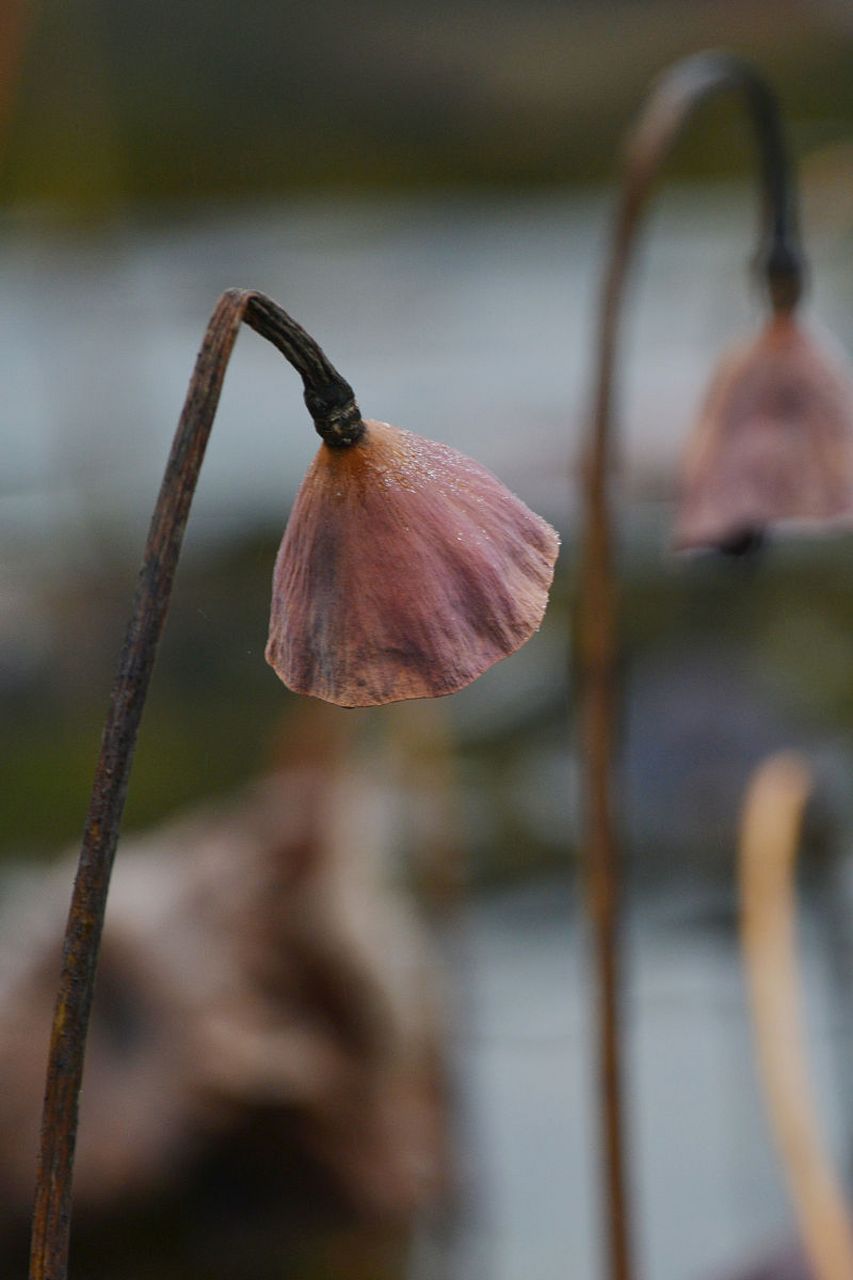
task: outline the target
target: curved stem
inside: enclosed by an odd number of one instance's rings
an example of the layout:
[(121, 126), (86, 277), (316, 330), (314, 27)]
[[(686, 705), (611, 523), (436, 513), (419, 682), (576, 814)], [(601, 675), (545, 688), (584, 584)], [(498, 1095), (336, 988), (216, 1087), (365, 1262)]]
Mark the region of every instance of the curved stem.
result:
[(853, 1274), (853, 1233), (844, 1198), (821, 1138), (816, 1104), (811, 1086), (800, 1007), (796, 937), (795, 871), (803, 817), (812, 787), (811, 774), (803, 762), (792, 754), (772, 756), (757, 772), (750, 786), (743, 816), (739, 860), (741, 903), (741, 943), (748, 982), (758, 1063), (771, 1123), (785, 1169), (803, 1243), (816, 1280), (848, 1280)]
[(65, 1280), (67, 1272), (73, 1162), (85, 1045), (109, 882), (140, 722), (192, 500), (228, 364), (241, 322), (246, 323), (278, 348), (303, 377), (306, 402), (325, 441), (339, 447), (358, 439), (363, 429), (353, 393), (310, 336), (268, 298), (251, 290), (230, 290), (221, 296), (209, 323), (198, 356), (152, 518), (128, 628), (103, 733), (65, 935), (62, 969), (50, 1043), (37, 1179), (30, 1266), (30, 1280)]
[(699, 105), (716, 94), (733, 90), (742, 100), (754, 129), (760, 162), (762, 202), (762, 240), (757, 262), (775, 311), (793, 308), (802, 290), (803, 262), (796, 230), (795, 201), (777, 103), (767, 85), (749, 66), (728, 55), (707, 52), (677, 63), (654, 87), (628, 143), (624, 175), (600, 303), (593, 405), (585, 456), (583, 525), (578, 626), (579, 687), (584, 809), (583, 849), (595, 938), (600, 1081), (604, 1154), (604, 1183), (611, 1280), (628, 1280), (632, 1276), (623, 1115), (619, 939), (620, 871), (612, 792), (617, 713), (617, 619), (612, 524), (608, 485), (612, 459), (613, 389), (619, 324), (633, 249), (652, 186), (676, 139)]

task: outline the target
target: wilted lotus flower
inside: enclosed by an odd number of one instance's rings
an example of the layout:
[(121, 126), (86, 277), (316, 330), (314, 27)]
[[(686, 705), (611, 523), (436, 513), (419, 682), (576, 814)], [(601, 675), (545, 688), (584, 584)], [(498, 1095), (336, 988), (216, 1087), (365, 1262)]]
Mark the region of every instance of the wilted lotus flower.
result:
[(544, 614), (559, 543), (556, 533), (483, 467), (453, 449), (383, 423), (366, 421), (363, 435), (349, 447), (322, 445), (299, 491), (276, 563), (267, 660), (291, 689), (349, 707), (449, 694), (465, 686), (497, 661), (515, 651), (536, 631)]
[(822, 351), (788, 312), (777, 314), (754, 342), (728, 355), (713, 380), (683, 466), (681, 507), (676, 523), (675, 542), (679, 549), (707, 547), (728, 551), (743, 550), (760, 541), (768, 525), (782, 522), (853, 524), (853, 382), (841, 362)]

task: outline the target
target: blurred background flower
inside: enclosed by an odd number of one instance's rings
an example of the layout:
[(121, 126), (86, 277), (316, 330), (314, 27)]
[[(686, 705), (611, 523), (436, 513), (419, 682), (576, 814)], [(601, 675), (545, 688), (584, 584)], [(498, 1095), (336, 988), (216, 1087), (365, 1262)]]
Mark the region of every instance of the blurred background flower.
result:
[[(458, 1018), (446, 1017), (461, 1203), (426, 1222), (405, 1265), (500, 1280), (598, 1274), (586, 969), (573, 872), (574, 762), (565, 748), (567, 607), (573, 593), (575, 495), (567, 480), (586, 403), (592, 313), (620, 138), (650, 79), (676, 56), (720, 44), (756, 60), (780, 92), (800, 163), (813, 290), (807, 308), (853, 350), (853, 80), (853, 19), (838, 0), (571, 3), (375, 2), (364, 5), (73, 0), (6, 0), (0, 11), (0, 436), (0, 832), (5, 906), (15, 912), (12, 885), (77, 838), (144, 530), (201, 334), (217, 293), (230, 285), (261, 287), (299, 317), (353, 382), (361, 407), (472, 454), (559, 528), (565, 544), (552, 610), (532, 643), (434, 713), (354, 711), (354, 741), (390, 790), (383, 840), (393, 877), (425, 906), (465, 896), (451, 926), (435, 927), (432, 955), (449, 957)], [(664, 559), (678, 453), (720, 351), (752, 332), (762, 304), (743, 284), (755, 217), (750, 138), (734, 105), (719, 103), (685, 137), (647, 238), (623, 380), (627, 674), (624, 808), (638, 901), (629, 951), (635, 977), (629, 1085), (636, 1104), (632, 1143), (643, 1270), (661, 1280), (723, 1273), (793, 1227), (756, 1091), (733, 923), (735, 809), (751, 767), (774, 746), (797, 743), (818, 765), (827, 824), (807, 863), (805, 956), (814, 1050), (828, 1126), (842, 1159), (853, 1143), (850, 1005), (838, 959), (851, 878), (846, 787), (853, 702), (848, 538), (773, 550), (760, 568)], [(297, 705), (263, 661), (271, 570), (284, 516), (316, 446), (294, 376), (269, 346), (241, 338), (212, 438), (130, 788), (127, 829), (150, 828), (271, 769), (298, 733)], [(403, 1273), (399, 1258), (356, 1246), (341, 1226), (319, 1262), (300, 1255), (293, 1275)], [(0, 960), (0, 985), (10, 991), (17, 971), (10, 948)]]
[(853, 382), (846, 367), (828, 357), (792, 316), (776, 316), (751, 343), (728, 354), (716, 371), (682, 463), (682, 491), (675, 536), (679, 548), (729, 549), (760, 544), (769, 529), (777, 525), (801, 526), (814, 533), (835, 525), (853, 523)]

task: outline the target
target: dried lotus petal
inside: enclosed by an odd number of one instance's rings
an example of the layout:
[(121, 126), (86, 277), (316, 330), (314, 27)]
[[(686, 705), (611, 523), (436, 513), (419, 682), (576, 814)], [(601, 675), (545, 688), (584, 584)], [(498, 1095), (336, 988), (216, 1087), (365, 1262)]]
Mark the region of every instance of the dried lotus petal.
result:
[(267, 660), (290, 689), (350, 707), (449, 694), (462, 688), (499, 660), (516, 650), (540, 627), (559, 545), (557, 534), (482, 466), (451, 448), (380, 422), (367, 421), (363, 437), (347, 448), (321, 446), (297, 496), (276, 564)]
[(789, 314), (776, 316), (756, 340), (725, 358), (710, 388), (683, 465), (681, 507), (676, 521), (675, 544), (680, 549), (703, 547), (730, 548), (760, 538), (767, 527), (780, 522), (847, 523), (853, 516), (853, 386), (842, 361), (827, 356)]

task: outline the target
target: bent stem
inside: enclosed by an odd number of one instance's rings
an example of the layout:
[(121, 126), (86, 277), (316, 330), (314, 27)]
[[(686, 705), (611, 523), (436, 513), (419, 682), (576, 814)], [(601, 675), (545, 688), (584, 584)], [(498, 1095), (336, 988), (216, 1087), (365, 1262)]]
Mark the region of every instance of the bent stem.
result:
[(234, 289), (223, 293), (209, 322), (191, 380), (151, 522), (127, 632), (105, 724), (66, 929), (61, 976), (50, 1042), (31, 1245), (30, 1280), (64, 1280), (67, 1274), (73, 1165), (85, 1045), (108, 889), (139, 727), (191, 504), (225, 376), (240, 325), (244, 322), (277, 347), (302, 376), (305, 400), (320, 435), (330, 444), (341, 448), (358, 440), (364, 428), (351, 386), (336, 371), (310, 336), (271, 300), (258, 292)]
[(616, 587), (613, 548), (613, 519), (608, 488), (613, 456), (613, 389), (619, 325), (631, 260), (643, 214), (656, 176), (686, 123), (704, 100), (730, 90), (743, 101), (756, 137), (762, 200), (761, 242), (756, 264), (775, 312), (793, 309), (802, 292), (804, 265), (797, 234), (794, 191), (776, 98), (751, 67), (730, 55), (709, 52), (685, 60), (671, 68), (655, 85), (629, 140), (610, 251), (601, 293), (592, 412), (584, 461), (583, 525), (577, 630), (583, 808), (582, 843), (589, 905), (594, 929), (599, 1075), (606, 1227), (611, 1280), (630, 1280), (634, 1273), (631, 1248), (624, 1131), (621, 970), (619, 949), (620, 861), (612, 791), (617, 732), (618, 658)]
[(806, 1040), (800, 1010), (796, 932), (795, 871), (804, 813), (813, 785), (808, 767), (796, 755), (780, 754), (771, 758), (758, 770), (749, 788), (742, 823), (739, 861), (741, 946), (749, 989), (758, 1064), (771, 1125), (784, 1166), (803, 1244), (816, 1280), (848, 1280), (853, 1274), (853, 1231), (842, 1191), (823, 1143), (805, 1049)]

